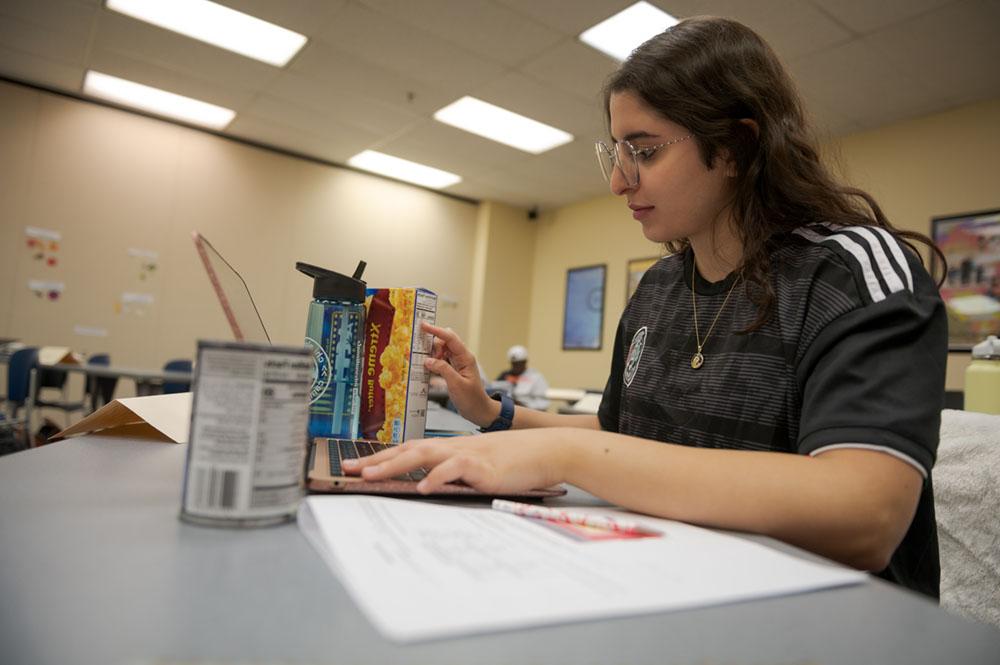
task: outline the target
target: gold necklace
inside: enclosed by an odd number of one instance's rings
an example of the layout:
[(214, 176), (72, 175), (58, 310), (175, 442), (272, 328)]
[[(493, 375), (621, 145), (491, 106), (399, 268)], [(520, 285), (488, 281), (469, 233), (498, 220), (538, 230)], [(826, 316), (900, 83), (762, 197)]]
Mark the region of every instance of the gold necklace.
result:
[(690, 363), (692, 369), (698, 369), (703, 365), (705, 359), (702, 353), (702, 349), (707, 342), (719, 318), (736, 286), (742, 278), (742, 273), (737, 277), (729, 291), (722, 305), (719, 309), (706, 335), (704, 341), (701, 340), (698, 325), (698, 315), (696, 302), (695, 283), (696, 263), (692, 254), (692, 276), (691, 285), (692, 301), (697, 350), (693, 356)]

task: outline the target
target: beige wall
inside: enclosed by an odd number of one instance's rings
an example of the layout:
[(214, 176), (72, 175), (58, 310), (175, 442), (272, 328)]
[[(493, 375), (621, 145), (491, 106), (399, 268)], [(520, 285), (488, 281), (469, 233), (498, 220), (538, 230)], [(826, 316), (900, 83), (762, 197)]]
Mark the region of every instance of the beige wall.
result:
[[(662, 247), (647, 241), (622, 200), (612, 196), (606, 196), (565, 207), (541, 216), (536, 227), (538, 235), (534, 263), (534, 282), (531, 292), (530, 363), (543, 373), (553, 387), (604, 388), (610, 363), (610, 352), (618, 321), (626, 302), (626, 266), (629, 259), (662, 255)], [(579, 350), (563, 351), (561, 345), (567, 269), (605, 263), (607, 267), (602, 347), (599, 351)], [(595, 177), (600, 178), (595, 162)]]
[[(621, 200), (608, 195), (548, 213), (538, 226), (529, 338), (533, 364), (545, 373), (553, 387), (602, 387), (606, 379), (616, 322), (625, 303), (624, 284), (627, 259), (657, 254), (658, 247), (646, 241)], [(826, 150), (835, 157), (849, 181), (873, 193), (894, 225), (930, 234), (930, 217), (1000, 207), (1000, 100), (992, 100), (842, 138)], [(596, 263), (608, 263), (608, 271), (603, 348), (600, 352), (562, 351), (560, 344), (566, 269)], [(948, 389), (961, 389), (963, 372), (969, 356), (955, 355), (949, 360)]]
[[(164, 122), (12, 84), (0, 83), (0, 336), (15, 336), (33, 344), (69, 346), (87, 352), (109, 351), (116, 364), (155, 368), (171, 357), (193, 357), (196, 338), (232, 338), (191, 242), (190, 231), (198, 229), (243, 273), (275, 341), (301, 344), (312, 283), (293, 269), (297, 259), (351, 273), (360, 258), (370, 263), (365, 277), (371, 285), (421, 285), (441, 295), (439, 321), (465, 335), (469, 319), (478, 206), (386, 180), (277, 154)], [(26, 248), (25, 226), (53, 229), (62, 234), (56, 268), (35, 260)], [(116, 310), (122, 292), (149, 293), (156, 300), (142, 315)], [(55, 303), (37, 297), (27, 287), (31, 279), (65, 282), (65, 294)], [(130, 248), (158, 252), (158, 269), (148, 280), (139, 280), (139, 261), (127, 254)], [(75, 325), (108, 330), (106, 338), (74, 334)]]
[(529, 219), (525, 210), (496, 203), (485, 203), (480, 206), (477, 235), (473, 303), (477, 308), (469, 325), (468, 346), (476, 353), (481, 366), (489, 378), (493, 378), (508, 366), (505, 351), (513, 344), (529, 344), (530, 295), (534, 280), (534, 257), (536, 253), (536, 221)]

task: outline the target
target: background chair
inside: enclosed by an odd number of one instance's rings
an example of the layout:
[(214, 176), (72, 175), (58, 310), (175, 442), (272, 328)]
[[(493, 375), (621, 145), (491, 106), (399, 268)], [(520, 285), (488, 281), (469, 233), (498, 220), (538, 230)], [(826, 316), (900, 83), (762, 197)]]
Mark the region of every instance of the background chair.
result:
[[(112, 400), (118, 381), (118, 377), (100, 377), (88, 375), (85, 399), (88, 403), (87, 406), (90, 412), (95, 411)], [(109, 354), (96, 354), (88, 357), (87, 364), (93, 366), (110, 366), (110, 358)]]
[[(67, 372), (60, 370), (37, 366), (37, 354), (36, 357), (36, 374), (34, 408), (45, 407), (63, 411), (67, 427), (69, 423), (70, 413), (77, 411), (84, 411), (86, 405), (84, 400), (70, 401), (66, 400), (66, 392)], [(49, 398), (43, 395), (42, 390), (59, 390), (61, 398)]]
[[(5, 407), (9, 417), (7, 421), (8, 426), (21, 426), (23, 433), (23, 447), (30, 447), (31, 416), (30, 383), (31, 370), (38, 366), (38, 349), (34, 347), (26, 347), (16, 351), (11, 355), (8, 363), (7, 392)], [(18, 413), (23, 407), (25, 411), (24, 418), (18, 419)]]
[[(192, 361), (185, 359), (174, 359), (167, 362), (163, 367), (163, 371), (188, 372), (192, 372)], [(177, 382), (165, 381), (162, 386), (162, 393), (165, 394), (187, 392), (191, 390), (191, 382)]]

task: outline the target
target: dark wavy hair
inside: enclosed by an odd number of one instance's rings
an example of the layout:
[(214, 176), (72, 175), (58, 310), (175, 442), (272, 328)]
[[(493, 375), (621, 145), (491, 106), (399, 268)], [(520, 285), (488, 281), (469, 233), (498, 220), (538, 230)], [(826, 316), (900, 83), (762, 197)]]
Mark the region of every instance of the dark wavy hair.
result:
[[(859, 189), (840, 184), (823, 164), (796, 88), (775, 53), (758, 34), (735, 20), (715, 17), (695, 17), (686, 19), (639, 46), (607, 81), (603, 91), (606, 120), (610, 127), (610, 100), (612, 93), (632, 92), (659, 115), (689, 130), (695, 137), (703, 162), (710, 168), (718, 154), (729, 154), (737, 169), (732, 210), (744, 251), (742, 270), (748, 294), (760, 313), (747, 332), (761, 327), (772, 315), (775, 294), (769, 279), (771, 255), (779, 236), (805, 225), (826, 222), (847, 225), (868, 225), (886, 228), (918, 254), (914, 242), (924, 244), (940, 258), (939, 265), (945, 267), (944, 256), (929, 238), (919, 233), (893, 228), (872, 196)], [(680, 252), (690, 244), (685, 239), (667, 243), (667, 251)]]

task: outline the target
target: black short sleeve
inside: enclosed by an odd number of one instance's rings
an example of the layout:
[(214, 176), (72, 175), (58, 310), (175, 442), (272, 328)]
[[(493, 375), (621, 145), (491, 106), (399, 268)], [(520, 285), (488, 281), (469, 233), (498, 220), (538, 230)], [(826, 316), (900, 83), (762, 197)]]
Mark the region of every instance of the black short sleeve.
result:
[[(839, 444), (861, 444), (890, 450), (921, 467), (925, 475), (929, 474), (936, 456), (947, 354), (947, 321), (942, 302), (931, 279), (915, 259), (910, 259), (914, 288), (898, 290), (877, 301), (858, 297), (859, 306), (824, 324), (798, 362), (797, 377), (801, 387), (802, 401), (798, 447), (801, 453), (808, 454)], [(808, 319), (822, 317), (822, 312), (810, 312)], [(864, 293), (865, 284), (857, 284), (859, 294)]]
[(601, 403), (598, 412), (598, 419), (602, 430), (615, 432), (619, 432), (619, 413), (621, 400), (622, 380), (624, 368), (625, 351), (623, 347), (623, 333), (625, 322), (624, 315), (618, 324), (612, 354), (612, 360), (610, 372), (604, 391)]

